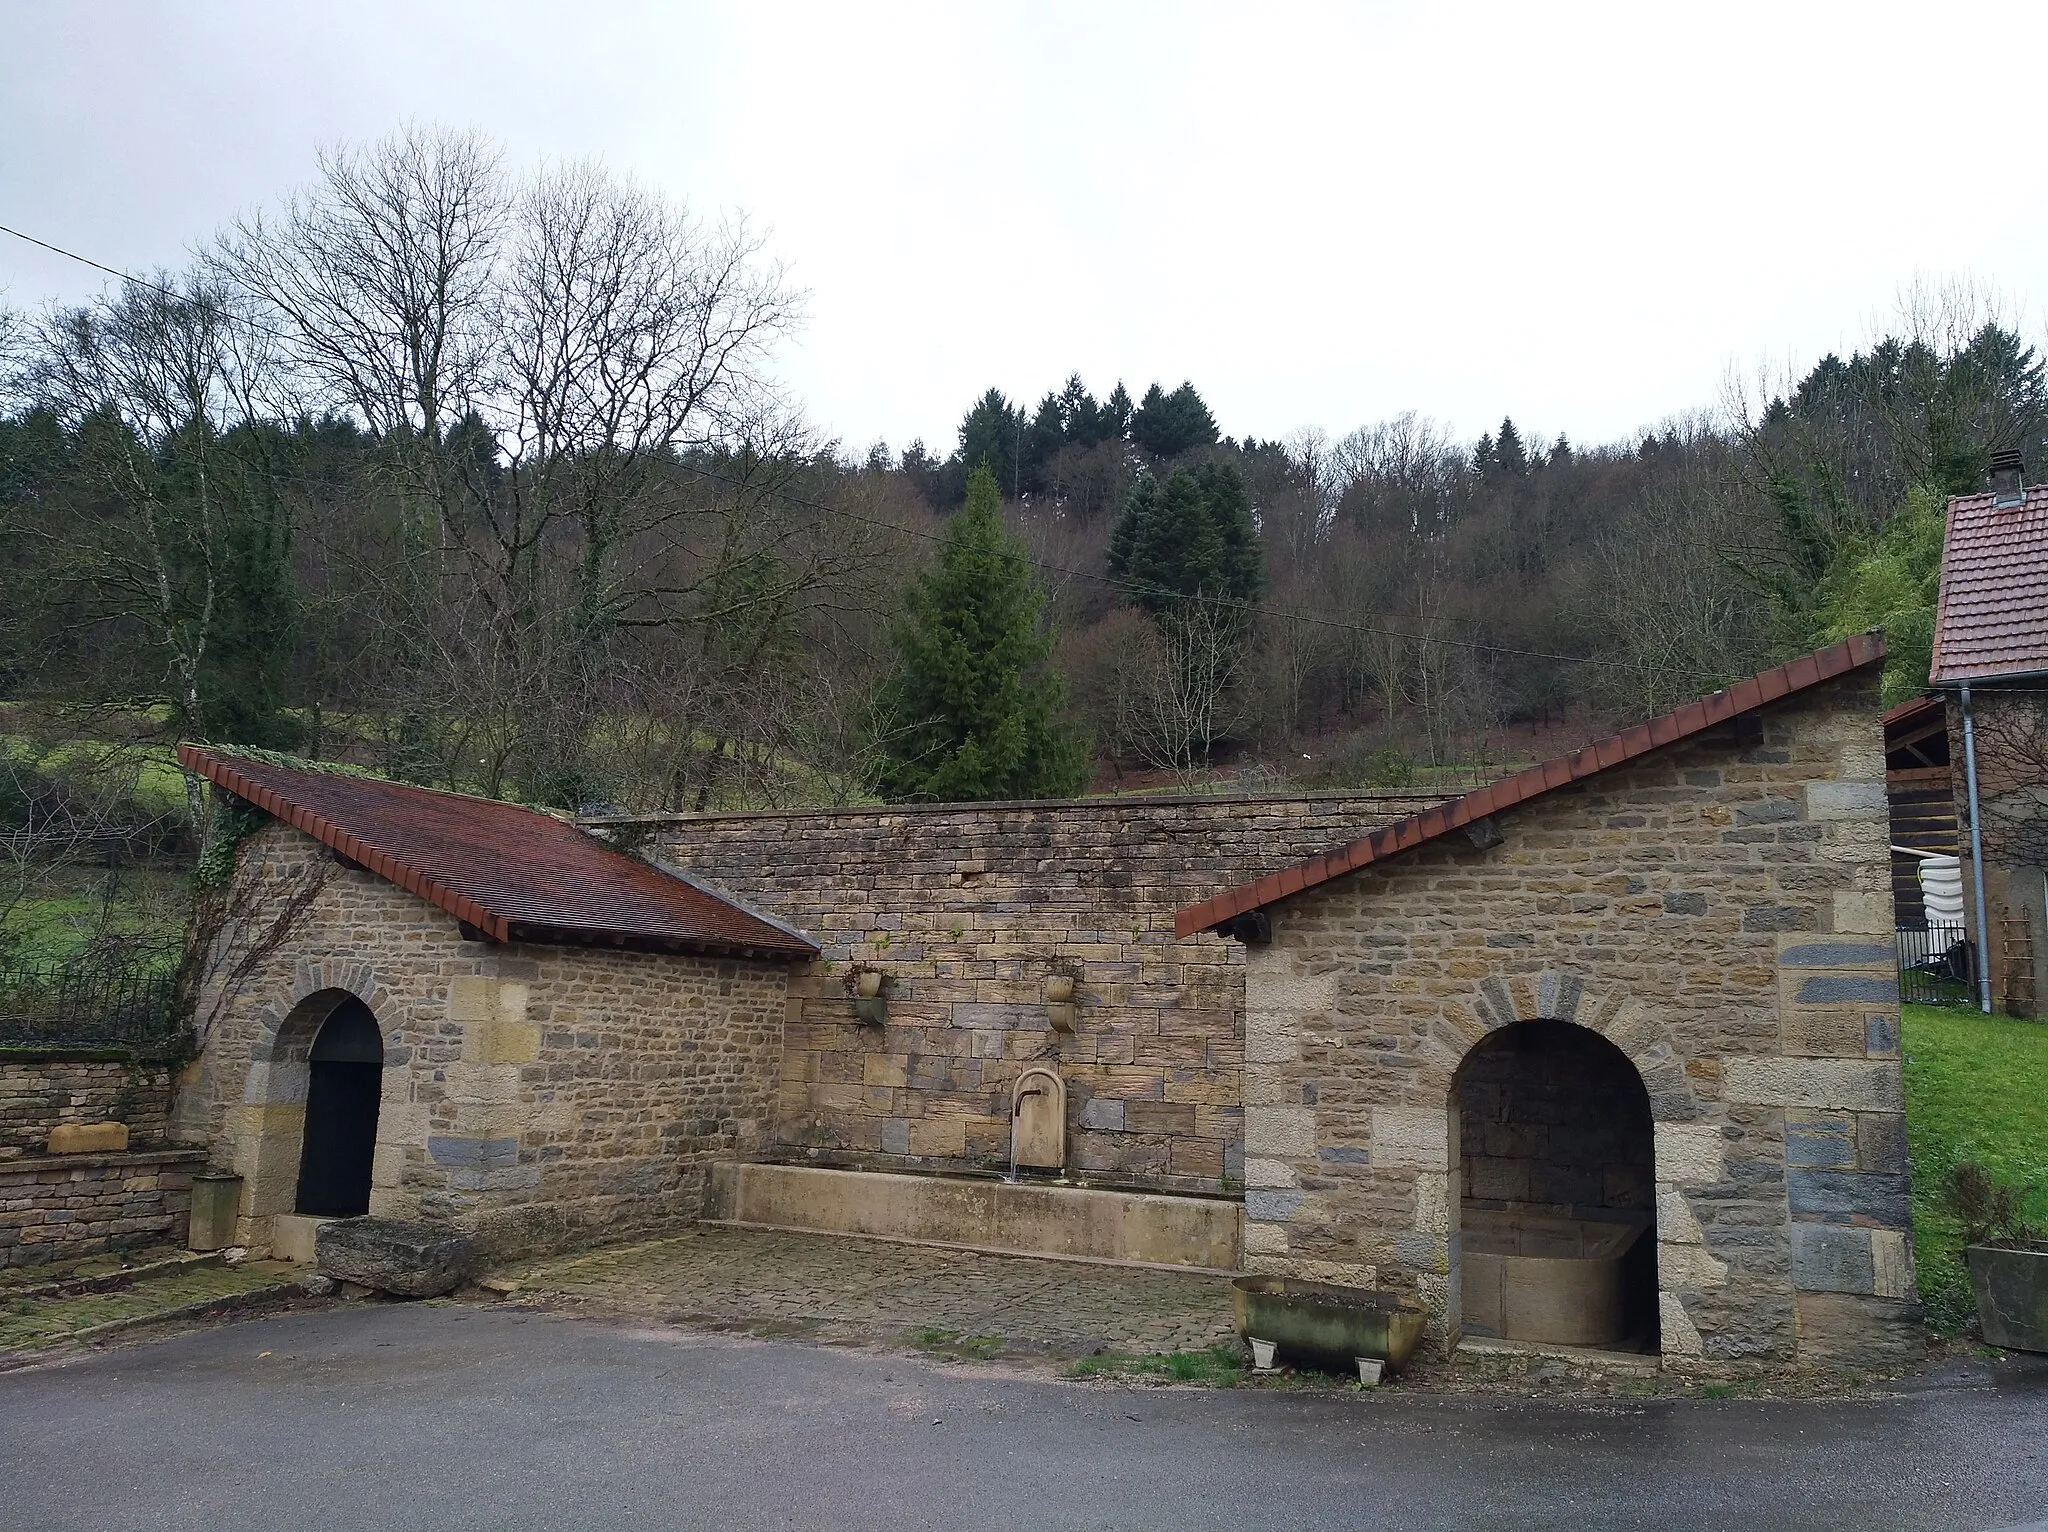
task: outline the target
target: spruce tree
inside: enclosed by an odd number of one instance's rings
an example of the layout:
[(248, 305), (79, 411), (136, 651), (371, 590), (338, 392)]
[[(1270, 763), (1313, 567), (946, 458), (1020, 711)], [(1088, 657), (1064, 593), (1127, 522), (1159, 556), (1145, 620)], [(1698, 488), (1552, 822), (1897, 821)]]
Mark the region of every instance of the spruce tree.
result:
[(1162, 484), (1150, 474), (1138, 479), (1111, 534), (1109, 570), (1129, 585), (1132, 600), (1160, 618), (1193, 597), (1247, 604), (1257, 601), (1263, 587), (1263, 562), (1243, 477), (1232, 464), (1208, 463), (1193, 471), (1177, 470)]
[(1213, 416), (1191, 382), (1186, 381), (1169, 395), (1155, 383), (1148, 390), (1132, 418), (1130, 432), (1132, 441), (1157, 458), (1170, 458), (1199, 447), (1215, 445), (1219, 434)]
[(941, 802), (1070, 796), (1085, 784), (1086, 751), (1067, 721), (1065, 679), (1049, 665), (1053, 639), (1044, 622), (1046, 598), (1022, 546), (1002, 525), (999, 490), (989, 466), (982, 464), (968, 481), (965, 507), (947, 523), (936, 565), (917, 578), (906, 598), (906, 611), (892, 633), (897, 661), (878, 698), (880, 763), (874, 784), (889, 801)]

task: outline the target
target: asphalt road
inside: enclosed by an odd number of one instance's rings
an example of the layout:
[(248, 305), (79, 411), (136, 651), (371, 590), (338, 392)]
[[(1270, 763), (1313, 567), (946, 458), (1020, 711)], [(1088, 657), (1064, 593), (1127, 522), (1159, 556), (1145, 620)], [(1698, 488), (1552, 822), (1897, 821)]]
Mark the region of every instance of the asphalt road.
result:
[(361, 1305), (241, 1323), (62, 1365), (0, 1376), (0, 1525), (10, 1529), (121, 1529), (904, 1528), (1640, 1528), (1985, 1528), (2034, 1521), (2048, 1509), (2048, 1369), (2011, 1365), (2001, 1378), (1862, 1402), (1686, 1401), (1598, 1405), (1363, 1394), (1291, 1395), (1079, 1386), (828, 1348), (646, 1330), (456, 1306)]

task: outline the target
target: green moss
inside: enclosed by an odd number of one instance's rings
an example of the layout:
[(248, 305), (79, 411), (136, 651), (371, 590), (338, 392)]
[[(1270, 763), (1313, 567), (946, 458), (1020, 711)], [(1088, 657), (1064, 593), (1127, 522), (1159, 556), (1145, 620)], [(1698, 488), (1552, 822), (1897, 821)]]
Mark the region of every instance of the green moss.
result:
[(1941, 1205), (1941, 1189), (1950, 1167), (1962, 1160), (1976, 1160), (1999, 1178), (2030, 1188), (2024, 1204), (2031, 1220), (2048, 1223), (2048, 1025), (1968, 1010), (1909, 1005), (1903, 1008), (1904, 1070), (1913, 1191), (1915, 1259), (1930, 1326), (1947, 1334), (1960, 1330), (1975, 1310), (1961, 1256), (1961, 1228)]

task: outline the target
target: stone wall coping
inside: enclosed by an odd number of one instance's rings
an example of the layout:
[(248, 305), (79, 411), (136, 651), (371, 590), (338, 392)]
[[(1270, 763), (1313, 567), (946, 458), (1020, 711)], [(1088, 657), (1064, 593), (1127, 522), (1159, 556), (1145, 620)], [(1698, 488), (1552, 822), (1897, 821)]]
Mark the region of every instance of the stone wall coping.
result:
[(197, 1147), (171, 1147), (109, 1152), (95, 1152), (61, 1155), (24, 1156), (0, 1161), (0, 1177), (28, 1172), (174, 1164), (186, 1162), (202, 1166), (210, 1157), (210, 1150)]
[(1339, 791), (1253, 795), (1166, 794), (1066, 799), (873, 805), (587, 816), (577, 819), (579, 826), (599, 829), (615, 826), (695, 824), (780, 819), (851, 820), (909, 815), (1060, 811), (1096, 815), (1121, 809), (1196, 808), (1237, 808), (1311, 803), (1404, 804), (1437, 804), (1458, 795), (1446, 791), (1361, 792)]

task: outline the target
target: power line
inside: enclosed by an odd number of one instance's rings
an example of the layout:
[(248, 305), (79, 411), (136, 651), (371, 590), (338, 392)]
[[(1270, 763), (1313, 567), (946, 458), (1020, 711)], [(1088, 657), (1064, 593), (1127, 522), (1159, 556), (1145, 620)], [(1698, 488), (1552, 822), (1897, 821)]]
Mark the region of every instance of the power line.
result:
[[(1652, 669), (1655, 673), (1697, 681), (1715, 679), (1710, 674), (1659, 667), (1639, 667), (1623, 661), (1529, 649), (1477, 640), (1418, 633), (1296, 612), (1200, 594), (1176, 594), (1113, 576), (1052, 564), (1033, 555), (1030, 562), (1042, 572), (1103, 585), (1135, 598), (1174, 594), (1176, 599), (1321, 628), (1518, 658), (1626, 669)], [(295, 339), (244, 315), (229, 314), (204, 299), (131, 274), (1, 223), (0, 232), (127, 282), (199, 308), (208, 308), (234, 322), (244, 323), (289, 344)], [(764, 492), (788, 504), (889, 532), (940, 544), (944, 533), (923, 531), (868, 517), (772, 486)], [(756, 491), (760, 488), (677, 458), (675, 464), (690, 473), (737, 490)]]
[(178, 298), (184, 297), (170, 289), (130, 274), (8, 226), (0, 224), (0, 232), (128, 282), (147, 287), (171, 297)]

